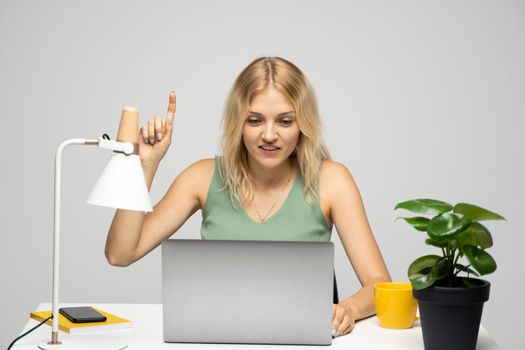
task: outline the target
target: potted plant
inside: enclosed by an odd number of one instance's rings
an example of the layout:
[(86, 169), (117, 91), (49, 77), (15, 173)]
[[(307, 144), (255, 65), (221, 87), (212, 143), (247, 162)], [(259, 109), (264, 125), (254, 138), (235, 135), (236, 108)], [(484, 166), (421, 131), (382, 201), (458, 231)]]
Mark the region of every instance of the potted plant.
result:
[(483, 305), (489, 298), (490, 283), (484, 280), (470, 277), (489, 274), (495, 271), (497, 266), (495, 260), (485, 250), (493, 245), (492, 237), (488, 229), (479, 222), (489, 220), (505, 220), (501, 215), (471, 204), (459, 203), (454, 206), (448, 203), (432, 199), (417, 199), (398, 203), (394, 209), (404, 209), (417, 214), (431, 216), (400, 217), (417, 230), (427, 233), (425, 244), (441, 249), (441, 255), (426, 255), (418, 258), (411, 263), (408, 269), (408, 275), (413, 287), (413, 295), (418, 301), (425, 349), (473, 350), (476, 346)]

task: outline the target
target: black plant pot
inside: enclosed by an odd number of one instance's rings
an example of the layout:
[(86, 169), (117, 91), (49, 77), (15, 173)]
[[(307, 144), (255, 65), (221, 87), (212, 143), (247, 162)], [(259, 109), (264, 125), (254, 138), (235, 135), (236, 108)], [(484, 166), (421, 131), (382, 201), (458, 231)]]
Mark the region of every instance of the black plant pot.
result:
[(469, 278), (474, 287), (453, 287), (433, 286), (420, 290), (413, 290), (414, 298), (418, 300), (425, 350), (475, 350), (484, 302), (489, 299), (490, 283), (484, 280)]

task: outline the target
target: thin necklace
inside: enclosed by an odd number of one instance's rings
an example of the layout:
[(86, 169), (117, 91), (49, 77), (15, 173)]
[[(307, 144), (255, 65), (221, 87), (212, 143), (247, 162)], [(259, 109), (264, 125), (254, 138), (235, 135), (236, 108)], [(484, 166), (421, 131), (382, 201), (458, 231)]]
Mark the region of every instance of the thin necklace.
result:
[(260, 219), (260, 222), (264, 222), (267, 218), (269, 214), (270, 214), (277, 203), (281, 198), (283, 194), (285, 189), (289, 184), (291, 180), (293, 170), (293, 166), (292, 165), (288, 179), (286, 183), (281, 189), (276, 199), (273, 203), (266, 215), (262, 216), (261, 215), (256, 205), (255, 199), (253, 202), (254, 206), (254, 207), (259, 219)]

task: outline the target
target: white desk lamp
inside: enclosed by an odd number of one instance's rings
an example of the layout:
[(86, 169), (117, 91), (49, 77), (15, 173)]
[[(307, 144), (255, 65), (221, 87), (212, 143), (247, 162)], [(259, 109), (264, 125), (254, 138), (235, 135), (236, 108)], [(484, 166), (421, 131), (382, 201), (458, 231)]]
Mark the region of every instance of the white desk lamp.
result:
[(86, 203), (102, 206), (146, 212), (152, 212), (152, 208), (138, 152), (138, 109), (125, 107), (122, 112), (117, 141), (113, 141), (100, 138), (92, 140), (86, 139), (71, 139), (64, 142), (58, 147), (55, 160), (54, 234), (53, 256), (52, 323), (52, 334), (50, 342), (39, 343), (38, 347), (42, 349), (52, 349), (61, 350), (85, 348), (98, 349), (124, 349), (127, 344), (113, 343), (104, 338), (102, 342), (95, 344), (86, 344), (86, 338), (74, 340), (71, 336), (64, 345), (58, 340), (59, 302), (59, 267), (60, 221), (61, 169), (61, 162), (62, 152), (68, 145), (93, 145), (113, 151), (117, 153), (111, 158), (89, 197)]

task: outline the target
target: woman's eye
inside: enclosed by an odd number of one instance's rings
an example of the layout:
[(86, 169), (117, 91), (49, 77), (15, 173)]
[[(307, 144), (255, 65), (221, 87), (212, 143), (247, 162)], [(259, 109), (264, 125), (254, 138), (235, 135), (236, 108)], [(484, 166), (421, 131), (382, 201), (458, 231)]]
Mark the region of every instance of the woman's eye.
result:
[(260, 119), (256, 118), (248, 118), (247, 121), (248, 124), (254, 125), (259, 123), (260, 121)]
[(288, 119), (283, 119), (279, 121), (280, 124), (284, 126), (288, 126), (292, 124), (293, 121)]

